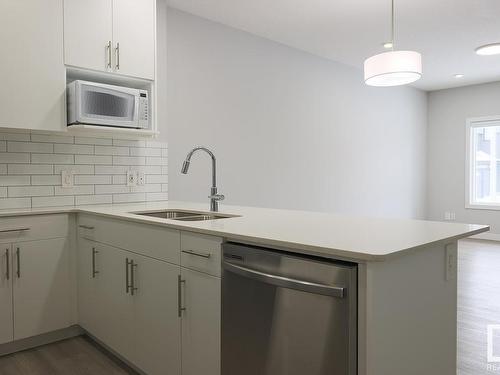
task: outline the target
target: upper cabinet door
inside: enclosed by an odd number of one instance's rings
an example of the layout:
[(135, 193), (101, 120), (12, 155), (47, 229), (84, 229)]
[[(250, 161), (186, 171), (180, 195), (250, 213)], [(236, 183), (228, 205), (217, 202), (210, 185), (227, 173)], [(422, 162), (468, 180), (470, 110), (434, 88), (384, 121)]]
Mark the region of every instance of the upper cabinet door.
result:
[(114, 52), (114, 70), (118, 73), (139, 78), (143, 78), (153, 80), (155, 77), (155, 45), (156, 25), (155, 21), (156, 9), (155, 0), (113, 0), (113, 30)]
[(112, 0), (64, 0), (64, 62), (67, 65), (91, 69), (99, 71), (112, 71), (112, 63), (113, 51), (112, 34), (113, 30), (112, 25)]
[(0, 77), (0, 102), (2, 106), (0, 112), (0, 127), (63, 131), (66, 126), (65, 116), (66, 112), (65, 99), (65, 71), (63, 59), (63, 18), (62, 14), (63, 0), (1, 0), (0, 5), (0, 43), (2, 50)]

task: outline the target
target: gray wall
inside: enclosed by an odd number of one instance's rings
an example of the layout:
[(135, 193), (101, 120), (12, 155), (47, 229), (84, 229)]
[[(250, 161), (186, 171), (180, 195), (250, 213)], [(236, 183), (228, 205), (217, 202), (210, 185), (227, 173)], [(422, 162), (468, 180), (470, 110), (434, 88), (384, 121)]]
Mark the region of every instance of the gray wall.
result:
[(218, 158), (220, 190), (227, 195), (226, 203), (244, 205), (337, 212), (375, 216), (424, 217), (425, 204), (427, 95), (413, 88), (370, 88), (364, 85), (361, 71), (290, 48), (262, 38), (174, 10), (169, 8), (167, 25), (168, 53), (168, 82), (169, 198), (173, 200), (207, 201), (210, 179), (209, 158), (205, 155), (195, 155), (189, 175), (183, 176), (179, 172), (184, 156), (195, 145), (205, 145), (214, 150)]
[(483, 224), (491, 224), (493, 233), (500, 233), (500, 211), (465, 209), (465, 149), (466, 119), (470, 117), (478, 117), (500, 115), (500, 82), (494, 83), (438, 91), (429, 93), (428, 148), (428, 218), (436, 220), (443, 220), (445, 211), (456, 212), (456, 221)]

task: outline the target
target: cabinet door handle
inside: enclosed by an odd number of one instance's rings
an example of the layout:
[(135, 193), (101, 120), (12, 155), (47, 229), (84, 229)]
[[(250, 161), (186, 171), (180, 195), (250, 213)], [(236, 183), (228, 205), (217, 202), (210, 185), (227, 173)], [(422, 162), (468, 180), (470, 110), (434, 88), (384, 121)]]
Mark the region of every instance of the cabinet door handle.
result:
[(17, 271), (17, 277), (20, 278), (21, 276), (21, 264), (20, 253), (20, 249), (18, 246), (16, 249)]
[(100, 252), (96, 250), (94, 246), (92, 249), (92, 278), (95, 278), (99, 271), (96, 270), (96, 254), (97, 254)]
[(5, 251), (6, 263), (6, 279), (9, 280), (10, 278), (10, 250), (8, 247)]
[(120, 68), (120, 44), (121, 43), (117, 42), (115, 52), (116, 50), (116, 70), (119, 70)]
[(201, 253), (190, 250), (182, 250), (182, 252), (187, 254), (204, 258), (208, 259), (211, 258), (211, 254), (209, 253)]
[(89, 230), (93, 230), (95, 228), (92, 226), (85, 225), (81, 224), (83, 225), (79, 225), (79, 227), (85, 229)]
[(129, 292), (130, 287), (129, 282), (129, 265), (130, 263), (128, 257), (126, 259), (126, 294), (130, 293)]
[(107, 47), (108, 53), (108, 57), (107, 68), (111, 69), (112, 65), (112, 41), (108, 41)]
[(133, 261), (135, 260), (131, 260), (130, 265), (130, 285), (131, 283), (130, 290), (132, 297), (138, 289), (135, 285), (135, 269), (136, 269), (138, 265)]
[(186, 280), (183, 280), (181, 275), (178, 275), (178, 317), (181, 318), (182, 316), (182, 312), (186, 310), (186, 307), (183, 307), (182, 304), (182, 284), (186, 285)]

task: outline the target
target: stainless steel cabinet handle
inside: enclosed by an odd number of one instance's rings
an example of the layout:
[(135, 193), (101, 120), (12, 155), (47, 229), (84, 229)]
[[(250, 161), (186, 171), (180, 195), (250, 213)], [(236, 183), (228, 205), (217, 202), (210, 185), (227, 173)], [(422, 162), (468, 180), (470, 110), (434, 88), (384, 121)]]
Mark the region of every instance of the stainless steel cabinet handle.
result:
[(97, 254), (100, 252), (96, 250), (94, 246), (92, 249), (92, 278), (95, 278), (99, 271), (96, 270), (96, 254)]
[(112, 67), (112, 41), (108, 41), (107, 47), (108, 53), (108, 58), (107, 67), (110, 68)]
[(28, 231), (32, 228), (26, 227), (22, 227), (20, 228), (13, 228), (0, 230), (0, 233), (5, 233), (23, 231)]
[(5, 251), (6, 263), (6, 280), (9, 280), (10, 278), (10, 250), (8, 247)]
[(130, 286), (131, 295), (133, 296), (138, 289), (135, 285), (135, 269), (136, 269), (138, 265), (133, 261), (135, 260), (131, 260), (130, 265), (130, 272), (131, 288)]
[(208, 253), (201, 253), (190, 250), (182, 250), (182, 252), (187, 254), (204, 258), (208, 259), (209, 257), (210, 259), (212, 254)]
[(181, 275), (178, 275), (178, 316), (179, 318), (182, 317), (182, 312), (186, 310), (186, 307), (183, 307), (182, 304), (182, 284), (184, 284), (185, 286), (186, 280), (183, 280)]
[(346, 288), (320, 284), (274, 275), (269, 274), (262, 272), (226, 262), (223, 262), (224, 269), (235, 274), (262, 282), (280, 287), (298, 290), (306, 292), (331, 296), (341, 298), (345, 296), (346, 292)]
[(116, 70), (119, 70), (120, 68), (120, 44), (121, 43), (117, 42), (116, 49), (115, 48), (116, 54)]
[(20, 253), (20, 249), (18, 246), (16, 249), (17, 267), (17, 277), (20, 278), (21, 276), (21, 266)]
[(79, 225), (79, 227), (85, 229), (89, 230), (93, 230), (95, 228), (92, 226), (85, 225), (81, 224), (83, 225)]
[(126, 258), (126, 294), (130, 293), (129, 292), (130, 287), (129, 280), (129, 267), (130, 263), (128, 258)]

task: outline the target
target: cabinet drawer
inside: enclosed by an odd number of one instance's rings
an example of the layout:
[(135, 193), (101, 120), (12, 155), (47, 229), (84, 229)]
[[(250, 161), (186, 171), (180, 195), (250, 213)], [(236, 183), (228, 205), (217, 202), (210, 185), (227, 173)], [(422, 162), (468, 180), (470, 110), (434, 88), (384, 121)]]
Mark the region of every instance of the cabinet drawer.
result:
[(80, 237), (99, 242), (147, 256), (162, 260), (176, 264), (180, 264), (180, 235), (179, 231), (159, 226), (152, 225), (91, 215), (80, 214), (78, 218), (78, 230)]
[(221, 276), (221, 249), (222, 239), (218, 237), (187, 232), (181, 232), (181, 265), (186, 268), (188, 268), (216, 276)]
[(22, 216), (0, 218), (0, 243), (4, 243), (26, 241), (64, 237), (68, 235), (68, 214), (55, 214), (53, 215), (44, 215)]

